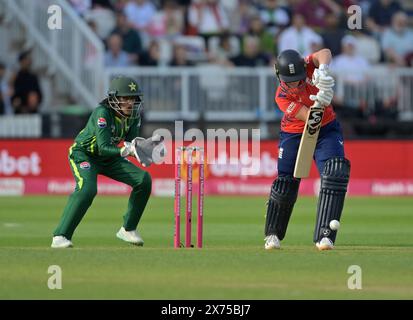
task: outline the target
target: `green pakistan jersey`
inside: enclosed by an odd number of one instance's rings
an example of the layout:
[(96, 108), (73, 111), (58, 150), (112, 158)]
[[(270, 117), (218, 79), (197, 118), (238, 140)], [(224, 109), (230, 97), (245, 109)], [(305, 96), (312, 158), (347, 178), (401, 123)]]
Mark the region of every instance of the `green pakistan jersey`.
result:
[(140, 118), (133, 119), (122, 117), (119, 115), (111, 108), (101, 104), (92, 113), (84, 129), (80, 131), (80, 132), (75, 139), (75, 143), (73, 146), (73, 150), (79, 150), (84, 152), (89, 156), (107, 159), (110, 158), (120, 156), (120, 147), (116, 146), (122, 141), (130, 141), (138, 136), (141, 122)]

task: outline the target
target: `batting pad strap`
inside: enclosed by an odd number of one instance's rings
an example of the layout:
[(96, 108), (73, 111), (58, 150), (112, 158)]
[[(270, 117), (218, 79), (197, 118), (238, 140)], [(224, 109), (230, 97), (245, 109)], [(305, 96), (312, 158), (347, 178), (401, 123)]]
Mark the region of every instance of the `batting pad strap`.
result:
[(271, 193), (270, 198), (273, 200), (296, 200), (298, 194), (298, 190), (300, 182), (300, 180), (295, 178), (289, 177), (278, 177), (273, 183), (271, 190)]
[(266, 219), (265, 232), (266, 236), (274, 234), (281, 240), (284, 238), (290, 217), (298, 195), (300, 180), (292, 177), (278, 177), (273, 183), (268, 204)]
[(342, 180), (348, 180), (349, 178), (351, 165), (349, 160), (345, 158), (341, 157), (337, 157), (329, 159), (325, 162), (324, 169), (322, 175), (322, 177), (328, 177), (333, 179)]

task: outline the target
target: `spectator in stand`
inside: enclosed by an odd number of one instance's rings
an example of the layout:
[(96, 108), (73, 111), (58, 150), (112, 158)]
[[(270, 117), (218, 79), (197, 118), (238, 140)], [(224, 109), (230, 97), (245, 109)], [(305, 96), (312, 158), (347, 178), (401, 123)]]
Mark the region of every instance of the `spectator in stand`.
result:
[(146, 0), (131, 0), (125, 5), (124, 11), (129, 21), (136, 30), (147, 33), (147, 29), (156, 13), (157, 13), (157, 9), (154, 4), (150, 1)]
[(117, 12), (121, 11), (124, 12), (125, 8), (129, 1), (130, 0), (117, 0), (113, 1), (113, 3), (114, 11)]
[(267, 31), (271, 33), (274, 37), (277, 35), (290, 24), (290, 18), (289, 11), (283, 6), (281, 6), (278, 0), (264, 0), (264, 7), (259, 11), (261, 19), (266, 27)]
[(116, 24), (116, 18), (111, 6), (105, 2), (92, 2), (92, 10), (86, 13), (84, 17), (88, 21), (93, 21), (96, 26), (96, 33), (100, 39), (106, 39), (114, 28)]
[(156, 14), (149, 25), (148, 29), (149, 33), (152, 37), (164, 37), (171, 38), (182, 35), (184, 32), (184, 13), (182, 9), (177, 4), (176, 0), (165, 0), (163, 5), (163, 9)]
[(193, 2), (190, 7), (188, 12), (189, 32), (191, 35), (195, 35), (199, 34), (207, 38), (212, 35), (219, 35), (229, 30), (229, 18), (226, 12), (223, 7), (218, 0), (199, 0)]
[(401, 11), (394, 14), (392, 18), (392, 22), (391, 27), (384, 31), (382, 37), (381, 42), (383, 51), (385, 55), (387, 61), (401, 67), (406, 66), (411, 66), (413, 57), (413, 29), (408, 27), (408, 16), (403, 12)]
[(92, 8), (94, 5), (98, 5), (107, 8), (111, 10), (115, 10), (114, 9), (113, 3), (118, 1), (116, 0), (92, 0)]
[(187, 7), (191, 4), (192, 0), (176, 0), (176, 2), (177, 2), (179, 6), (184, 7), (186, 6)]
[(5, 64), (4, 65), (1, 61), (0, 64), (0, 115), (6, 114), (4, 115), (12, 114), (12, 108), (10, 102), (10, 89), (6, 78), (6, 74), (7, 72)]
[(342, 46), (342, 53), (334, 57), (330, 66), (331, 71), (339, 77), (343, 79), (347, 82), (356, 83), (362, 82), (366, 80), (366, 73), (371, 67), (368, 61), (364, 57), (357, 55), (357, 38), (351, 35), (347, 35), (341, 40)]
[(8, 91), (3, 89), (4, 79), (5, 73), (6, 71), (5, 66), (4, 64), (0, 62), (0, 115), (6, 114), (5, 94)]
[(342, 9), (337, 3), (332, 0), (302, 0), (296, 7), (294, 12), (301, 15), (306, 17), (306, 21), (308, 26), (316, 29), (324, 29), (326, 26), (327, 15), (333, 13), (338, 16), (342, 13)]
[(375, 38), (365, 29), (359, 30), (353, 30), (350, 34), (357, 38), (357, 54), (367, 59), (371, 64), (375, 64), (379, 62), (381, 58), (381, 51), (380, 42)]
[(117, 24), (115, 28), (112, 32), (112, 34), (119, 34), (122, 38), (122, 50), (129, 54), (130, 60), (133, 63), (137, 63), (139, 56), (143, 50), (142, 45), (142, 41), (138, 32), (134, 29), (132, 29), (130, 24), (126, 16), (123, 12), (117, 12)]
[(235, 53), (234, 55), (234, 50), (231, 44), (231, 36), (229, 33), (225, 33), (220, 36), (218, 46), (215, 48), (209, 48), (209, 59), (211, 63), (218, 64), (224, 66), (230, 66), (234, 65), (230, 62), (230, 59), (237, 55)]
[(266, 55), (260, 52), (260, 41), (258, 37), (252, 36), (245, 36), (243, 40), (243, 53), (231, 59), (231, 62), (236, 66), (254, 67), (263, 66), (269, 66), (270, 60)]
[(326, 48), (330, 49), (331, 53), (332, 53), (333, 57), (338, 55), (341, 51), (341, 41), (345, 35), (345, 30), (339, 27), (340, 20), (339, 16), (338, 16), (333, 13), (329, 13), (326, 18), (326, 27), (323, 31), (321, 35), (323, 39), (324, 45)]
[(259, 38), (260, 44), (260, 51), (265, 54), (270, 58), (275, 56), (277, 51), (276, 46), (275, 36), (269, 32), (268, 32), (259, 16), (256, 16), (252, 18), (248, 32), (248, 35), (255, 36)]
[(11, 85), (13, 94), (11, 98), (11, 102), (15, 114), (36, 113), (38, 112), (42, 99), (42, 93), (37, 75), (30, 70), (32, 62), (30, 55), (32, 51), (28, 50), (21, 53), (18, 58), (20, 68), (16, 74), (11, 77)]
[(123, 44), (121, 35), (115, 33), (110, 36), (107, 41), (108, 47), (107, 51), (106, 51), (104, 59), (106, 67), (125, 67), (131, 65), (131, 59), (128, 54), (124, 51), (122, 49)]
[(399, 2), (400, 1), (388, 0), (377, 0), (371, 5), (369, 10), (367, 22), (367, 26), (368, 30), (378, 37), (380, 37), (380, 35), (386, 28), (390, 26), (393, 15), (397, 12), (403, 10)]
[(332, 63), (330, 65), (331, 72), (335, 74), (336, 82), (335, 95), (333, 100), (336, 107), (336, 111), (343, 116), (358, 117), (362, 116), (367, 106), (365, 97), (360, 92), (366, 92), (367, 84), (367, 73), (370, 68), (369, 62), (363, 57), (356, 54), (357, 44), (357, 39), (351, 35), (346, 35), (342, 40), (342, 52), (340, 55), (333, 57)]
[(73, 8), (80, 16), (84, 16), (86, 14), (91, 10), (92, 6), (92, 0), (69, 0), (70, 3)]
[(301, 55), (306, 56), (321, 49), (322, 43), (323, 41), (320, 35), (313, 31), (310, 27), (306, 26), (306, 22), (305, 17), (299, 14), (295, 14), (292, 19), (293, 23), (292, 26), (286, 29), (280, 34), (278, 44), (278, 48), (279, 52), (289, 49), (297, 50)]
[(253, 6), (251, 6), (249, 0), (238, 0), (236, 9), (228, 11), (229, 15), (230, 27), (230, 33), (237, 35), (243, 35), (248, 31), (251, 19), (258, 14), (258, 10)]
[(195, 64), (188, 60), (187, 56), (187, 52), (185, 46), (181, 44), (177, 43), (175, 43), (173, 47), (173, 56), (171, 61), (169, 65), (173, 67), (195, 66), (193, 65)]
[(139, 60), (139, 65), (144, 66), (159, 66), (161, 62), (161, 59), (160, 46), (157, 40), (152, 40), (149, 45), (148, 50), (144, 51)]

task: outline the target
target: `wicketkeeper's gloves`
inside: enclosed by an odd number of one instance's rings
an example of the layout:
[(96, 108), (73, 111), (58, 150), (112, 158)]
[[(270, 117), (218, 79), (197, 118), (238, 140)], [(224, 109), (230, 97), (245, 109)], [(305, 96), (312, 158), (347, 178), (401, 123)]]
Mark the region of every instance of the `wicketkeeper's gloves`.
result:
[(135, 156), (138, 161), (145, 167), (149, 167), (153, 163), (157, 164), (162, 162), (166, 155), (167, 150), (162, 137), (158, 135), (156, 135), (147, 139), (139, 137), (134, 138), (131, 142), (124, 142), (124, 146), (121, 150), (121, 156), (125, 157), (131, 155)]

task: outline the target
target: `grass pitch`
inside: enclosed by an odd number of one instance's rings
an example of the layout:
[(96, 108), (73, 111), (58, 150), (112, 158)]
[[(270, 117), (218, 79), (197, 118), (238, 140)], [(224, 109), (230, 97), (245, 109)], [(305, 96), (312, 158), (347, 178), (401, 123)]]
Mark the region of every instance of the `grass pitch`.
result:
[[(335, 250), (319, 253), (312, 243), (316, 211), (316, 198), (302, 198), (298, 200), (281, 250), (268, 252), (263, 249), (263, 234), (266, 197), (205, 197), (204, 235), (205, 248), (201, 249), (173, 249), (173, 198), (151, 198), (139, 227), (145, 242), (145, 247), (136, 247), (119, 241), (114, 235), (122, 224), (122, 215), (127, 203), (127, 198), (98, 196), (75, 233), (73, 240), (75, 248), (60, 250), (50, 249), (51, 235), (58, 222), (67, 198), (58, 196), (44, 197), (0, 197), (0, 299), (374, 299), (413, 299), (413, 198), (347, 198)], [(48, 289), (48, 267), (56, 264), (62, 269), (62, 290)], [(362, 271), (362, 290), (350, 290), (347, 285), (352, 274), (346, 273), (351, 265), (360, 266)], [(197, 223), (194, 216), (193, 227)]]

